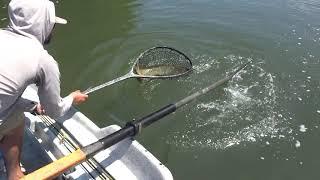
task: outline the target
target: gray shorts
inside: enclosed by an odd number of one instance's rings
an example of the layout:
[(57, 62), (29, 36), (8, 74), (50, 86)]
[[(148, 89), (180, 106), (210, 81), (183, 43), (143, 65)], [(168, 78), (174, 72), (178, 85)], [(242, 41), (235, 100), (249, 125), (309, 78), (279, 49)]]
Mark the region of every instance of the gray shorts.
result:
[(9, 118), (0, 125), (0, 142), (4, 136), (11, 133), (11, 129), (12, 130), (20, 125), (24, 123), (25, 117), (23, 113), (13, 113)]

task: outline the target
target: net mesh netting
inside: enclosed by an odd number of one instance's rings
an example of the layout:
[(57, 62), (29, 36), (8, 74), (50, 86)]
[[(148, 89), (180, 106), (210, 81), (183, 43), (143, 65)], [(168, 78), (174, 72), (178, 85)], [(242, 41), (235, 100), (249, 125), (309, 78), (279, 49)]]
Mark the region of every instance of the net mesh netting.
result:
[(134, 72), (139, 75), (146, 76), (176, 76), (187, 73), (188, 72), (192, 69), (192, 64), (190, 60), (187, 56), (180, 52), (174, 49), (166, 47), (156, 47), (148, 50), (143, 53), (139, 56), (138, 61), (134, 68)]

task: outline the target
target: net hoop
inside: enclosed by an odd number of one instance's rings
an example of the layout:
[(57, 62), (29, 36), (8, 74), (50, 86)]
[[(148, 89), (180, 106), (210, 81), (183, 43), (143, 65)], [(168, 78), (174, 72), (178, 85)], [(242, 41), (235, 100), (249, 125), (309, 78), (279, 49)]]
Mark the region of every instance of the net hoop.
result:
[[(150, 48), (141, 53), (138, 57), (136, 61), (133, 66), (132, 71), (133, 74), (138, 77), (145, 78), (156, 78), (160, 79), (171, 78), (182, 76), (187, 74), (193, 71), (193, 66), (192, 62), (188, 56), (182, 52), (174, 48), (166, 46), (157, 46)], [(153, 51), (157, 49), (167, 49), (178, 54), (179, 55), (183, 56), (186, 61), (189, 65), (190, 68), (185, 71), (184, 72), (171, 75), (159, 75), (155, 76), (151, 75), (144, 75), (138, 74), (135, 70), (140, 61), (145, 55), (151, 51)]]

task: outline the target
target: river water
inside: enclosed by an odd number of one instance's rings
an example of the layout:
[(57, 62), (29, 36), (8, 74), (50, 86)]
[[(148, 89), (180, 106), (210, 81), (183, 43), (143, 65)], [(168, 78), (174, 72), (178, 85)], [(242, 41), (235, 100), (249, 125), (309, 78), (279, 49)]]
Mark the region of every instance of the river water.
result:
[[(127, 73), (140, 53), (153, 46), (171, 46), (183, 52), (192, 59), (194, 71), (191, 75), (177, 79), (165, 80), (140, 81), (129, 79), (91, 94), (88, 102), (78, 107), (81, 111), (101, 127), (116, 124), (123, 126), (126, 122), (141, 117), (158, 109), (165, 105), (176, 101), (222, 78), (242, 63), (253, 61), (250, 65), (225, 85), (187, 105), (142, 131), (137, 140), (149, 150), (170, 169), (175, 179), (272, 180), (319, 179), (320, 155), (320, 72), (320, 2), (313, 0), (232, 0), (218, 1), (200, 0), (196, 1), (140, 0), (94, 0), (88, 1), (65, 0), (56, 2), (57, 14), (70, 20), (68, 25), (56, 27), (53, 42), (48, 46), (48, 50), (60, 64), (62, 87), (62, 93), (66, 95), (71, 91), (77, 89), (84, 90)], [(6, 5), (8, 1), (0, 0), (0, 24), (2, 28), (7, 24)]]

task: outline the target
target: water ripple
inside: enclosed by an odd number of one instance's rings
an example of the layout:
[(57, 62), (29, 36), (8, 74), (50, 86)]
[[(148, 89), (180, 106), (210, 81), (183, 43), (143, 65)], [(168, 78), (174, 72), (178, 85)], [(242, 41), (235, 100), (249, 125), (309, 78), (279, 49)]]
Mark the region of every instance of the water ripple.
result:
[[(184, 149), (197, 148), (224, 149), (229, 147), (247, 142), (254, 142), (266, 136), (278, 136), (278, 133), (282, 131), (276, 126), (283, 121), (282, 117), (274, 111), (277, 96), (274, 81), (274, 76), (264, 70), (264, 60), (255, 59), (253, 64), (245, 70), (236, 75), (223, 90), (223, 94), (218, 94), (219, 96), (214, 99), (206, 98), (209, 100), (197, 104), (196, 108), (186, 115), (187, 122), (187, 126), (184, 130), (176, 131), (168, 141), (169, 144), (173, 144)], [(243, 61), (245, 62), (253, 59), (232, 55), (225, 56), (223, 61), (218, 61), (214, 58), (206, 58), (206, 62), (200, 62), (196, 67), (198, 75), (206, 71), (212, 71), (213, 67), (235, 67), (230, 65)]]

